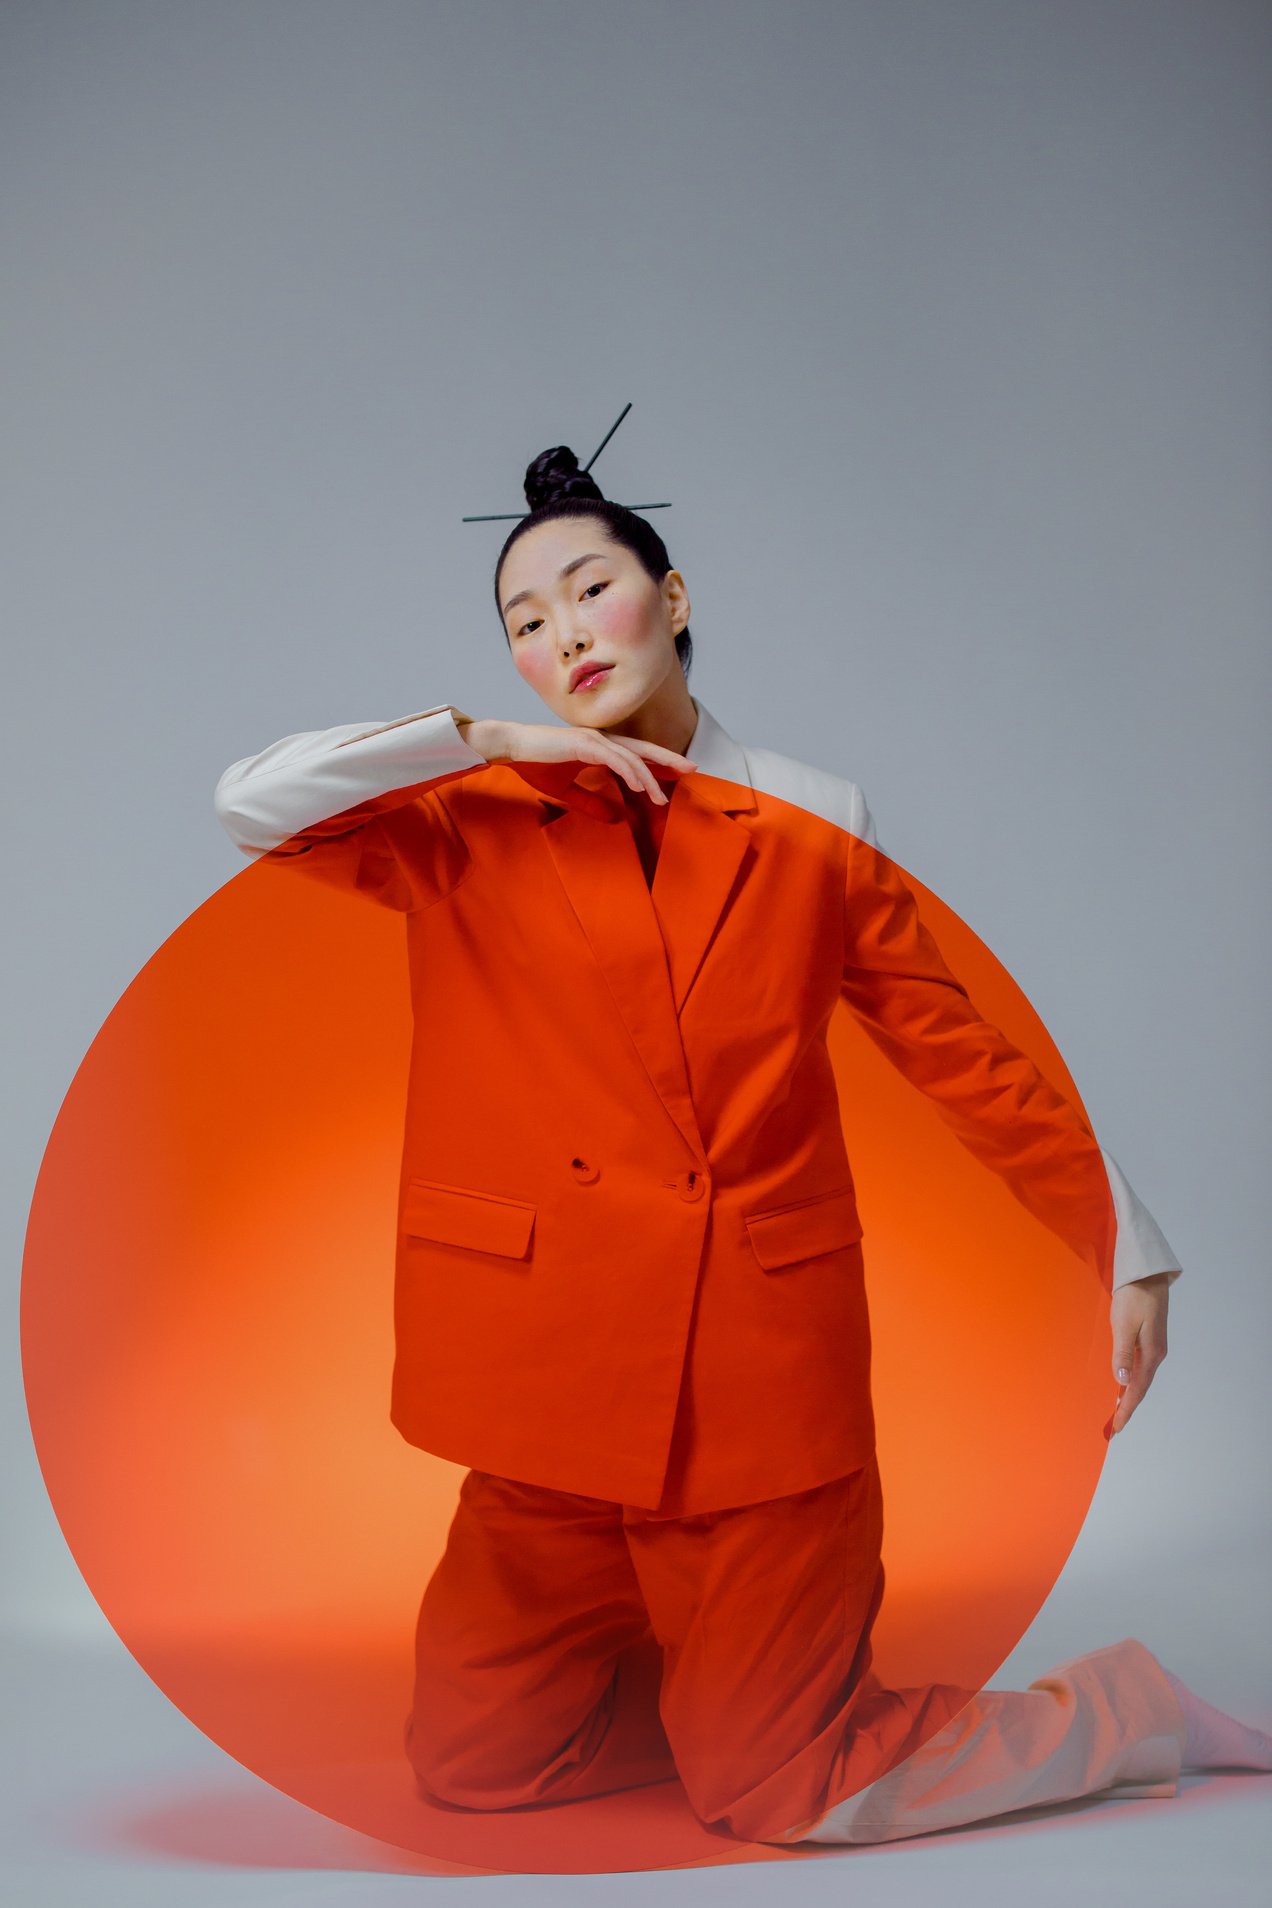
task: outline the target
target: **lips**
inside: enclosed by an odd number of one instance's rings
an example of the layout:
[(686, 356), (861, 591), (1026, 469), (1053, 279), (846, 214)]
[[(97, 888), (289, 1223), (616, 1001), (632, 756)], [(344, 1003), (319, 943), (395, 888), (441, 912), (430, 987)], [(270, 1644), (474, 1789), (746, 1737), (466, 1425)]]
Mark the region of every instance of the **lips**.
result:
[(599, 680), (602, 675), (608, 673), (614, 665), (600, 664), (584, 664), (579, 666), (572, 672), (570, 682), (570, 692), (573, 693), (578, 688), (591, 685), (592, 680)]

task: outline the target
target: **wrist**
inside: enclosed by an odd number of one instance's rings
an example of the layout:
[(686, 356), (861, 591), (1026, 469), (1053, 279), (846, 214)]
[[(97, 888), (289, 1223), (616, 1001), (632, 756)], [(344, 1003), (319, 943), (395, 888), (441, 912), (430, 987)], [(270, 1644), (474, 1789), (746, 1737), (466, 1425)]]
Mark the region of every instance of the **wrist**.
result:
[(503, 752), (503, 724), (495, 719), (461, 719), (456, 717), (456, 727), (463, 741), (489, 762), (499, 760)]

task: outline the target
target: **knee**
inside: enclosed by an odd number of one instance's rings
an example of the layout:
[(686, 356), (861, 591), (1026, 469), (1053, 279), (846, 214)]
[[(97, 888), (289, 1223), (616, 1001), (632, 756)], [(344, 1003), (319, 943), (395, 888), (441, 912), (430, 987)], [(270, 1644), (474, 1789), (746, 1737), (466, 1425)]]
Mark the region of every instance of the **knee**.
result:
[(405, 1720), (404, 1743), (419, 1795), (430, 1803), (473, 1810), (503, 1809), (536, 1799), (535, 1789), (542, 1776), (542, 1764), (526, 1746), (493, 1727), (449, 1733), (438, 1720), (414, 1708)]

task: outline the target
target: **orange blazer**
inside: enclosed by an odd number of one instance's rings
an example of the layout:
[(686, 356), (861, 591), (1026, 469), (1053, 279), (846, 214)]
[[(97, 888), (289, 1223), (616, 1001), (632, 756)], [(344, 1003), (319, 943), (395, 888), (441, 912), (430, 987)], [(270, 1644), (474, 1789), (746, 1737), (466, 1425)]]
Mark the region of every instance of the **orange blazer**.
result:
[(508, 764), (490, 764), (462, 740), (449, 704), (401, 720), (292, 735), (227, 769), (216, 789), (216, 811), (238, 845), (359, 893), (405, 916), (414, 1022), (398, 1212), (391, 1418), (407, 1441), (455, 1462), (527, 1482), (680, 1516), (802, 1491), (863, 1465), (873, 1450), (869, 1330), (858, 1211), (825, 1034), (836, 1003), (845, 1000), (881, 1047), (1024, 1203), (1081, 1249), (1107, 1285), (1178, 1267), (1170, 1248), (1080, 1114), (974, 1006), (918, 918), (914, 897), (881, 849), (858, 785), (768, 750), (741, 747), (694, 697), (698, 725), (686, 752), (698, 767), (673, 790), (651, 890), (610, 769), (582, 767), (576, 784), (613, 798), (608, 821), (538, 792)]

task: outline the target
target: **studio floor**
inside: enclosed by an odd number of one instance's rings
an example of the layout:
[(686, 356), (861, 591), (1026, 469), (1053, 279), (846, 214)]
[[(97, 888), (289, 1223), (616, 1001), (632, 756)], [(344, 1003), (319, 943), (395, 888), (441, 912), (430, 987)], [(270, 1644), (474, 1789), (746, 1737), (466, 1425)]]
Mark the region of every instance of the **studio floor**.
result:
[[(1091, 1800), (874, 1848), (826, 1850), (805, 1857), (740, 1849), (736, 1858), (674, 1870), (605, 1874), (475, 1875), (436, 1866), (335, 1823), (270, 1788), (205, 1737), (160, 1693), (103, 1623), (99, 1632), (57, 1636), (7, 1633), (3, 1642), (9, 1772), (4, 1786), (6, 1898), (27, 1908), (65, 1908), (90, 1898), (101, 1908), (193, 1908), (222, 1903), (248, 1908), (286, 1902), (362, 1905), (420, 1899), (421, 1888), (464, 1887), (464, 1898), (534, 1908), (550, 1903), (818, 1903), (850, 1899), (877, 1908), (1020, 1903), (1045, 1908), (1104, 1898), (1152, 1902), (1155, 1908), (1242, 1908), (1264, 1903), (1272, 1850), (1272, 1778), (1234, 1774), (1186, 1775), (1174, 1800)], [(1063, 1631), (1075, 1598), (1057, 1595), (1057, 1610), (1044, 1614), (993, 1682), (1016, 1687), (1070, 1644)], [(1267, 1726), (1267, 1704), (1253, 1684), (1245, 1699), (1221, 1668), (1225, 1641), (1219, 1636), (1206, 1693)]]

